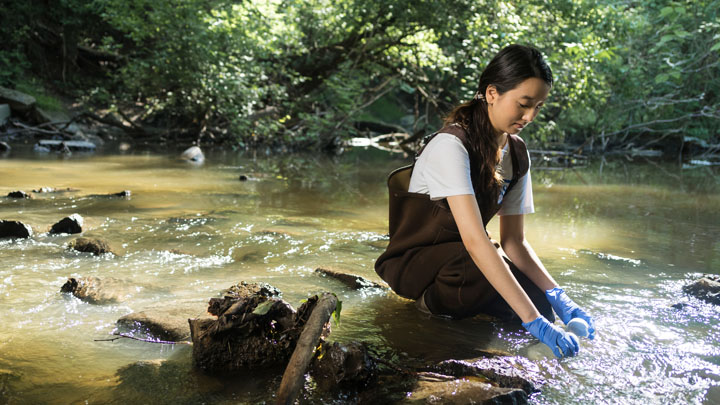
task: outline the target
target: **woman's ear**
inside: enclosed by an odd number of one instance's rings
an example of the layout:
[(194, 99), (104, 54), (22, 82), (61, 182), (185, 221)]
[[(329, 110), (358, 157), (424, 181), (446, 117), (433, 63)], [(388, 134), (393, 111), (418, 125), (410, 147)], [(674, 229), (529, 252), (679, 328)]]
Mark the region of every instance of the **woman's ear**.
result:
[(494, 103), (499, 95), (499, 94), (496, 87), (492, 84), (487, 86), (485, 93), (485, 99), (488, 104), (490, 104)]

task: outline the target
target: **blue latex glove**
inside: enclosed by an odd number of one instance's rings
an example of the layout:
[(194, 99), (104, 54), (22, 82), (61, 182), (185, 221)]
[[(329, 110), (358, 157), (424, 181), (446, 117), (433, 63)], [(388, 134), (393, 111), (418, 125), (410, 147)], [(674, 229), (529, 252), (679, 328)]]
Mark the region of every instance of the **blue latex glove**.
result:
[(586, 321), (589, 326), (588, 331), (589, 333), (588, 338), (592, 340), (595, 336), (595, 332), (594, 323), (591, 317), (569, 298), (562, 288), (557, 287), (546, 291), (546, 297), (559, 318), (566, 324), (573, 318), (580, 318)]
[(544, 317), (541, 316), (531, 322), (522, 324), (529, 332), (543, 343), (550, 347), (554, 355), (559, 358), (567, 356), (575, 356), (579, 350), (579, 343), (566, 332), (552, 324)]

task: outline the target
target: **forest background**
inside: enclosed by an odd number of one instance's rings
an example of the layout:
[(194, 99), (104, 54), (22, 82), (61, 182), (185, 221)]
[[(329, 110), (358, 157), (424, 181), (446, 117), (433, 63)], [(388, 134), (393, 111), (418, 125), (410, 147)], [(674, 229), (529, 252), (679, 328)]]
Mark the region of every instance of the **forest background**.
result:
[(531, 44), (544, 52), (557, 80), (546, 107), (523, 136), (534, 145), (560, 148), (564, 145), (595, 151), (623, 149), (658, 149), (673, 155), (686, 141), (709, 145), (720, 143), (720, 0), (690, 1), (525, 0), (521, 1), (455, 0), (277, 0), (256, 1), (196, 0), (3, 0), (0, 33), (0, 85), (34, 95), (45, 110), (71, 108), (74, 114), (83, 112), (123, 129), (131, 137), (163, 141), (190, 137), (197, 143), (236, 147), (281, 146), (295, 150), (333, 149), (345, 139), (369, 133), (402, 132), (417, 136), (432, 132), (453, 105), (473, 97), (481, 70), (498, 50), (511, 43)]

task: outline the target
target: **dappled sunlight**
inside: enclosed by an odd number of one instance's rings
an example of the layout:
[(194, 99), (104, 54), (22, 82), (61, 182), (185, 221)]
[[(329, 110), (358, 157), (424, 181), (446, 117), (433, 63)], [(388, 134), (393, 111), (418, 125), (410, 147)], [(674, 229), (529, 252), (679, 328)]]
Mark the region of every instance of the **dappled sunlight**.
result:
[[(582, 340), (580, 357), (558, 361), (535, 352), (536, 341), (517, 325), (500, 323), (481, 317), (459, 321), (430, 318), (417, 310), (413, 302), (380, 289), (350, 290), (335, 280), (315, 274), (316, 268), (342, 269), (376, 281), (374, 262), (387, 246), (387, 216), (386, 173), (405, 162), (388, 157), (364, 163), (354, 155), (328, 160), (305, 156), (256, 159), (241, 155), (210, 159), (201, 167), (188, 166), (164, 156), (97, 156), (58, 161), (54, 159), (0, 160), (0, 172), (8, 181), (0, 187), (0, 193), (46, 186), (77, 189), (69, 192), (38, 193), (30, 200), (0, 199), (0, 216), (29, 223), (37, 233), (27, 240), (0, 240), (0, 316), (3, 320), (0, 367), (18, 374), (9, 386), (26, 400), (35, 403), (51, 393), (64, 401), (112, 402), (115, 388), (132, 389), (132, 378), (118, 382), (115, 371), (140, 360), (174, 359), (181, 371), (190, 369), (190, 348), (130, 341), (102, 342), (115, 328), (115, 320), (129, 313), (150, 308), (183, 307), (196, 316), (204, 315), (207, 300), (238, 281), (267, 282), (282, 290), (284, 299), (295, 307), (310, 294), (333, 290), (343, 302), (342, 321), (333, 327), (332, 340), (362, 340), (405, 356), (434, 360), (475, 357), (494, 350), (530, 358), (545, 382), (532, 403), (592, 402), (597, 398), (615, 398), (624, 403), (658, 402), (661, 397), (678, 403), (695, 401), (720, 379), (718, 315), (710, 305), (684, 295), (681, 290), (689, 275), (713, 271), (720, 261), (720, 219), (714, 211), (720, 194), (713, 184), (677, 199), (675, 184), (666, 179), (636, 187), (598, 174), (592, 164), (579, 173), (588, 185), (578, 181), (579, 176), (534, 175), (536, 213), (525, 218), (526, 236), (553, 276), (596, 318), (598, 335), (594, 341)], [(85, 217), (85, 236), (105, 238), (119, 255), (91, 256), (66, 249), (76, 235), (50, 235), (45, 233), (53, 223), (72, 212)], [(93, 306), (58, 290), (68, 277), (111, 277), (120, 287), (121, 302)], [(267, 398), (267, 388), (250, 384), (246, 397)], [(110, 198), (99, 195), (127, 189), (132, 191), (130, 198)], [(498, 239), (497, 221), (492, 220), (489, 231)], [(227, 384), (211, 378), (204, 383), (216, 386)], [(239, 181), (239, 174), (249, 174), (250, 180)]]

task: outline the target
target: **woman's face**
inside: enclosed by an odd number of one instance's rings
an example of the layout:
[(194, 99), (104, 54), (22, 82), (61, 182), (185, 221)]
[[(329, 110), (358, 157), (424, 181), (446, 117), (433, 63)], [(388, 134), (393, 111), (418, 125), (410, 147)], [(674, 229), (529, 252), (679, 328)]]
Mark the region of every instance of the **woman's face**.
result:
[(517, 134), (534, 119), (547, 98), (550, 90), (550, 86), (542, 80), (538, 78), (528, 78), (514, 88), (502, 94), (498, 93), (494, 85), (488, 85), (485, 96), (488, 104), (488, 112), (491, 123), (499, 136), (503, 133), (513, 134)]

